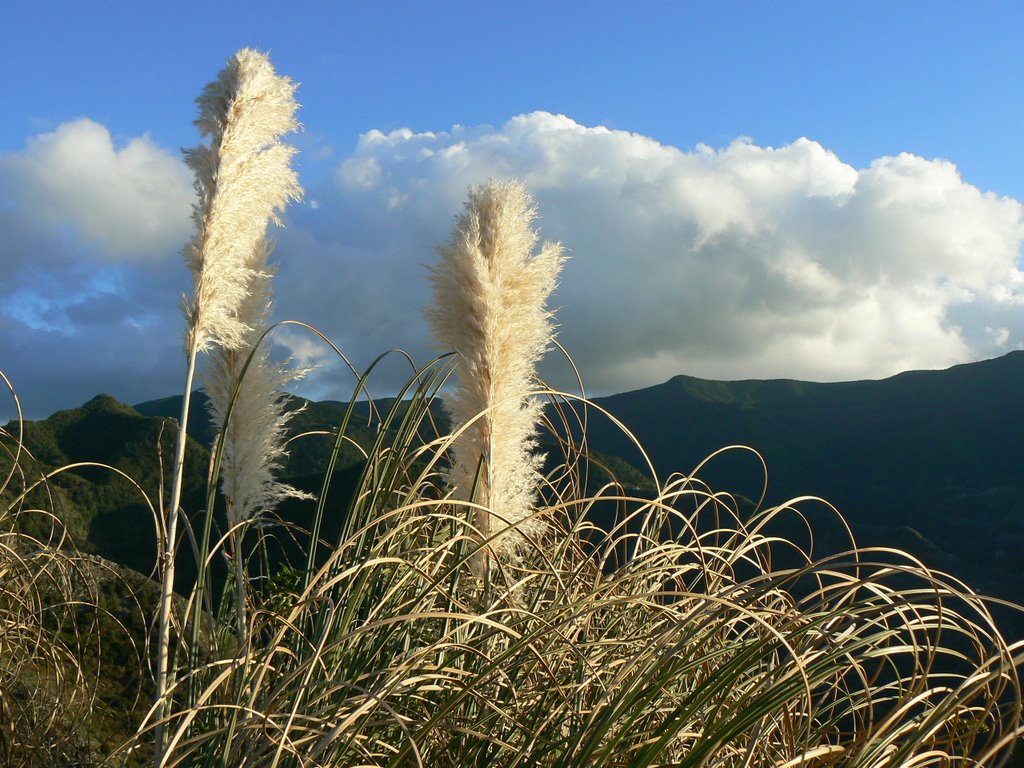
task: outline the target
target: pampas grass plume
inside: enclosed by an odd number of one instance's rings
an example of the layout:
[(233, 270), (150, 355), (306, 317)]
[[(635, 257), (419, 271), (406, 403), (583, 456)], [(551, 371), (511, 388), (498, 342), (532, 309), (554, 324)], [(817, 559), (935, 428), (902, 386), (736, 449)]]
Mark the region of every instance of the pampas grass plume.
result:
[[(313, 498), (278, 480), (274, 476), (286, 454), (283, 447), (287, 422), (299, 411), (286, 409), (287, 397), (282, 391), (306, 372), (270, 361), (269, 344), (262, 340), (271, 310), (269, 277), (259, 273), (251, 282), (250, 289), (240, 308), (239, 318), (249, 329), (242, 350), (233, 350), (220, 347), (215, 349), (202, 379), (213, 421), (224, 434), (221, 462), (221, 488), (227, 503), (228, 523), (232, 526), (272, 511), (278, 502), (286, 498)], [(257, 247), (265, 252), (267, 244), (262, 242)]]
[[(285, 410), (281, 389), (302, 374), (271, 362), (266, 344), (259, 343), (269, 319), (271, 270), (268, 264), (267, 228), (289, 200), (301, 199), (302, 191), (291, 163), (295, 148), (278, 143), (281, 136), (297, 129), (295, 83), (276, 74), (266, 55), (250, 49), (240, 50), (198, 99), (200, 115), (196, 122), (202, 134), (211, 138), (210, 145), (187, 151), (188, 163), (194, 170), (201, 199), (194, 212), (198, 232), (185, 253), (196, 275), (196, 296), (188, 308), (197, 351), (212, 351), (211, 362), (203, 379), (215, 425), (226, 431), (221, 465), (222, 489), (228, 502), (229, 522), (234, 524), (271, 509), (281, 498), (303, 495), (272, 478), (282, 456), (285, 426), (291, 414)], [(233, 390), (241, 379), (236, 398)]]
[(259, 247), (270, 223), (290, 200), (301, 200), (302, 191), (291, 162), (296, 150), (279, 142), (280, 136), (300, 128), (296, 118), (295, 83), (276, 74), (266, 55), (251, 49), (241, 49), (197, 100), (201, 112), (196, 122), (202, 135), (211, 139), (209, 145), (186, 150), (186, 162), (195, 173), (199, 200), (192, 211), (197, 233), (184, 253), (195, 277), (195, 296), (185, 301), (189, 332), (188, 347), (207, 352), (215, 343), (232, 350), (243, 347), (250, 327), (239, 312), (251, 285), (267, 268)]
[(454, 445), (448, 481), (457, 498), (468, 499), (475, 487), (475, 501), (487, 510), (477, 514), (477, 526), (483, 537), (495, 536), (514, 523), (517, 532), (508, 532), (494, 540), (497, 552), (513, 553), (524, 536), (537, 535), (544, 525), (533, 515), (541, 456), (535, 452), (535, 434), (542, 404), (527, 396), (537, 385), (535, 366), (553, 339), (552, 313), (544, 306), (555, 287), (565, 257), (561, 245), (548, 242), (535, 254), (539, 234), (531, 227), (537, 214), (532, 198), (520, 181), (492, 181), (472, 191), (449, 241), (437, 247), (441, 259), (431, 273), (435, 302), (425, 311), (435, 337), (443, 347), (457, 352), (458, 388), (447, 404), (455, 428), (467, 427)]

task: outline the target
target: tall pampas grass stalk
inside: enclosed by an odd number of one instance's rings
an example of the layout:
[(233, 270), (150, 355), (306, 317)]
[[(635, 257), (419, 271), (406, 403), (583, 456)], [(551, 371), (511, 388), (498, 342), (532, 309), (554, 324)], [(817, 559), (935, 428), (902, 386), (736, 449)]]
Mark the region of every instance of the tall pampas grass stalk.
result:
[[(195, 279), (194, 295), (183, 302), (187, 319), (186, 342), (188, 364), (168, 514), (162, 535), (161, 593), (157, 647), (156, 699), (158, 723), (166, 713), (166, 695), (170, 686), (168, 664), (178, 510), (180, 504), (189, 407), (198, 354), (218, 347), (235, 353), (246, 348), (264, 315), (256, 302), (267, 297), (265, 284), (270, 275), (266, 261), (266, 234), (270, 221), (278, 222), (277, 214), (291, 201), (302, 197), (297, 175), (290, 165), (296, 149), (279, 143), (282, 136), (297, 129), (295, 83), (276, 74), (266, 55), (251, 49), (242, 49), (231, 58), (227, 65), (198, 98), (199, 116), (196, 123), (203, 137), (209, 137), (209, 145), (186, 151), (186, 161), (195, 173), (198, 201), (192, 210), (197, 233), (184, 252)], [(156, 733), (158, 754), (163, 748), (162, 728)]]
[(476, 527), (495, 553), (513, 554), (525, 538), (540, 534), (544, 524), (533, 515), (541, 456), (536, 451), (535, 433), (541, 414), (541, 403), (528, 394), (537, 387), (535, 367), (553, 339), (552, 313), (545, 307), (565, 259), (561, 244), (547, 243), (535, 254), (539, 234), (532, 227), (537, 212), (532, 198), (520, 181), (492, 181), (469, 192), (464, 215), (459, 216), (451, 239), (437, 248), (440, 260), (431, 273), (435, 301), (426, 314), (437, 342), (457, 354), (457, 390), (446, 403), (455, 427), (464, 429), (453, 446), (447, 481), (455, 497), (477, 503)]

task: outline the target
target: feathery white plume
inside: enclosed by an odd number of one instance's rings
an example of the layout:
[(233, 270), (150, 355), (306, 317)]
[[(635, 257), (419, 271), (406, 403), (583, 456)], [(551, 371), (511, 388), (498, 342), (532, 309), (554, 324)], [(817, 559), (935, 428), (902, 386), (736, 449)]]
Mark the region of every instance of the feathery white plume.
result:
[[(189, 165), (194, 169), (201, 200), (193, 212), (198, 233), (185, 252), (196, 275), (196, 295), (187, 308), (196, 351), (211, 351), (211, 361), (203, 379), (214, 421), (224, 432), (224, 448), (221, 458), (221, 481), (232, 525), (269, 510), (283, 497), (304, 495), (272, 478), (282, 458), (285, 427), (292, 414), (285, 409), (281, 388), (303, 374), (270, 362), (268, 344), (259, 344), (247, 369), (246, 360), (266, 329), (270, 311), (270, 282), (272, 275), (268, 262), (267, 229), (289, 200), (300, 199), (302, 191), (291, 163), (295, 148), (278, 143), (281, 136), (298, 128), (294, 82), (276, 74), (266, 55), (250, 49), (240, 50), (198, 99), (200, 115), (196, 122), (202, 134), (211, 137), (211, 144), (187, 152)], [(232, 407), (233, 389), (240, 380), (239, 392)]]
[[(271, 312), (269, 272), (262, 270), (257, 273), (240, 308), (239, 318), (247, 327), (241, 348), (236, 350), (218, 346), (212, 352), (209, 365), (202, 376), (203, 386), (209, 398), (209, 408), (213, 421), (224, 434), (221, 462), (221, 488), (227, 502), (228, 520), (230, 526), (269, 512), (284, 498), (313, 498), (274, 478), (286, 454), (283, 447), (287, 423), (299, 411), (286, 409), (287, 399), (283, 392), (285, 386), (303, 375), (305, 371), (274, 363), (269, 358), (269, 342), (261, 339)], [(237, 382), (238, 392), (232, 405), (232, 398)], [(266, 251), (265, 242), (257, 247)]]
[(275, 73), (266, 55), (250, 49), (239, 50), (197, 100), (201, 111), (196, 123), (202, 135), (210, 137), (210, 144), (186, 151), (186, 161), (195, 173), (199, 201), (192, 210), (197, 232), (184, 254), (195, 276), (194, 298), (185, 301), (189, 338), (188, 348), (207, 352), (215, 343), (232, 350), (242, 347), (249, 328), (240, 310), (251, 284), (266, 272), (265, 251), (260, 248), (270, 223), (290, 200), (301, 199), (302, 191), (291, 162), (296, 150), (279, 142), (280, 136), (298, 129), (294, 82)]
[(459, 217), (450, 241), (437, 247), (441, 260), (432, 271), (435, 303), (425, 311), (437, 342), (457, 353), (458, 389), (447, 405), (455, 429), (471, 424), (454, 444), (449, 480), (456, 497), (466, 499), (476, 486), (476, 500), (490, 511), (476, 515), (481, 534), (487, 538), (516, 523), (516, 533), (508, 532), (495, 541), (495, 550), (512, 554), (526, 535), (537, 535), (544, 525), (533, 516), (541, 455), (535, 454), (535, 435), (542, 405), (527, 394), (537, 386), (535, 366), (553, 339), (552, 313), (545, 308), (565, 259), (561, 245), (548, 242), (534, 255), (538, 234), (531, 228), (537, 212), (522, 182), (501, 183), (493, 180), (469, 193), (465, 214)]

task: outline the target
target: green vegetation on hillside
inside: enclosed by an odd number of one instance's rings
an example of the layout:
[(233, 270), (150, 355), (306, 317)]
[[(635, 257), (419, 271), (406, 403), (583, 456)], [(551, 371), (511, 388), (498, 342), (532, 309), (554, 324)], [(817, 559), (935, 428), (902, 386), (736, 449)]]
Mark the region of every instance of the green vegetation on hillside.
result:
[[(909, 372), (885, 380), (820, 384), (791, 381), (710, 382), (679, 376), (662, 385), (596, 400), (616, 415), (634, 432), (660, 472), (692, 469), (718, 448), (731, 444), (755, 446), (769, 467), (769, 504), (810, 492), (826, 497), (841, 509), (865, 543), (883, 544), (897, 538), (933, 566), (952, 571), (981, 590), (1024, 603), (1024, 421), (1024, 352), (1015, 352), (997, 359), (936, 371)], [(713, 484), (724, 485), (753, 496), (763, 483), (761, 462), (745, 454), (726, 455), (705, 465), (700, 474)], [(593, 447), (637, 461), (636, 449), (611, 426), (595, 421), (589, 438)], [(915, 546), (911, 528), (931, 544)]]

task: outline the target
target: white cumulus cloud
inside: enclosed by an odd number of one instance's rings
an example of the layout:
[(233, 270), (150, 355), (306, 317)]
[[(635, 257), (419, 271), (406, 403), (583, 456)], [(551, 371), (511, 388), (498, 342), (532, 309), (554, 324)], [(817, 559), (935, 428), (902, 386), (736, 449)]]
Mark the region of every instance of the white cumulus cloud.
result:
[[(540, 112), (516, 117), (501, 126), (454, 127), (445, 132), (372, 131), (362, 136), (352, 155), (340, 164), (332, 189), (318, 190), (319, 210), (298, 217), (299, 232), (285, 233), (281, 249), (304, 261), (301, 277), (280, 276), (314, 323), (367, 358), (385, 346), (402, 345), (424, 359), (430, 349), (419, 311), (428, 296), (423, 284), (433, 244), (446, 237), (469, 187), (493, 177), (522, 177), (539, 200), (543, 237), (564, 241), (572, 257), (554, 301), (559, 306), (560, 336), (593, 390), (608, 391), (653, 384), (678, 373), (724, 378), (785, 376), (825, 380), (884, 376), (910, 368), (935, 368), (998, 354), (1020, 346), (1024, 336), (1020, 258), (1024, 229), (1024, 209), (1019, 201), (983, 192), (961, 178), (954, 163), (907, 154), (876, 159), (868, 168), (855, 168), (809, 138), (771, 149), (744, 137), (720, 149), (701, 145), (687, 152), (629, 132), (580, 125), (567, 117)], [(553, 364), (546, 371), (559, 385), (566, 382)], [(331, 295), (327, 308), (316, 295), (326, 289)], [(301, 254), (320, 253), (312, 263)]]
[[(326, 333), (358, 368), (396, 346), (423, 364), (437, 354), (421, 312), (430, 296), (427, 276), (434, 245), (448, 237), (469, 188), (493, 177), (523, 179), (538, 199), (542, 237), (562, 241), (571, 256), (554, 297), (561, 341), (576, 361), (590, 392), (603, 393), (651, 385), (680, 373), (715, 378), (787, 377), (826, 380), (881, 377), (912, 368), (934, 368), (995, 356), (1024, 346), (1023, 206), (1019, 201), (979, 190), (949, 161), (902, 154), (856, 168), (810, 138), (772, 149), (742, 137), (723, 147), (676, 148), (630, 132), (581, 125), (567, 117), (541, 112), (514, 117), (501, 126), (455, 126), (443, 132), (369, 131), (323, 183), (307, 183), (308, 205), (292, 206), (277, 237), (276, 318), (306, 321)], [(106, 127), (83, 119), (30, 139), (23, 150), (0, 155), (0, 327), (0, 362), (37, 414), (81, 403), (103, 388), (128, 400), (171, 395), (182, 380), (180, 295), (191, 283), (179, 251), (191, 233), (192, 182), (177, 154), (142, 137), (117, 145)], [(346, 398), (354, 380), (344, 364), (309, 331), (290, 325), (275, 332), (275, 341), (302, 363), (324, 364), (303, 386), (316, 397)], [(411, 372), (401, 355), (387, 360), (374, 392), (393, 391)], [(570, 368), (554, 354), (541, 371), (554, 386), (572, 386)]]
[[(75, 406), (104, 390), (131, 402), (176, 390), (182, 375), (180, 295), (190, 281), (179, 252), (191, 233), (190, 207), (194, 196), (190, 175), (178, 156), (143, 136), (116, 147), (108, 128), (85, 118), (29, 139), (23, 150), (0, 154), (0, 242), (4, 243), (0, 271), (0, 368), (13, 379), (30, 415), (44, 416), (57, 408)], [(0, 401), (0, 414), (10, 416), (9, 404)]]
[(106, 127), (84, 117), (30, 139), (23, 151), (0, 154), (0, 193), (7, 204), (39, 226), (55, 228), (69, 227), (96, 246), (99, 253), (113, 259), (148, 259), (166, 256), (169, 249), (180, 248), (190, 229), (189, 209), (194, 196), (190, 174), (177, 154), (160, 147), (146, 136), (134, 138), (118, 148)]

